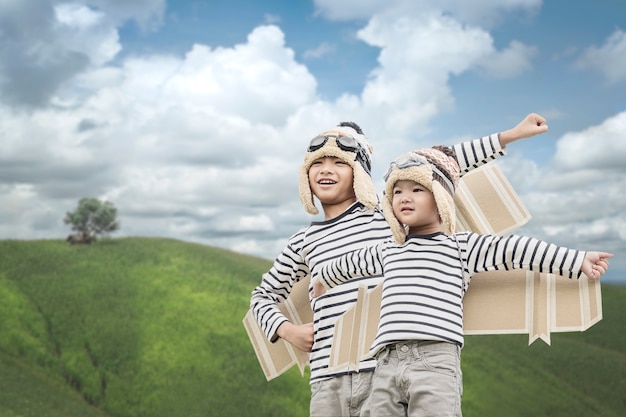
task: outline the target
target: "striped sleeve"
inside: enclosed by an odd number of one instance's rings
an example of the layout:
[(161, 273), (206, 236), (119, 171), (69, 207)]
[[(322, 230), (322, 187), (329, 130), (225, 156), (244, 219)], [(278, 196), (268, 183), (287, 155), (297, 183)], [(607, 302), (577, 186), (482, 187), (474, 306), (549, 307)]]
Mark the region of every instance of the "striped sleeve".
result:
[(251, 309), (255, 318), (269, 340), (273, 342), (279, 338), (276, 333), (279, 326), (288, 320), (279, 309), (279, 303), (289, 297), (293, 285), (309, 274), (308, 267), (300, 255), (299, 244), (302, 240), (301, 235), (297, 234), (290, 238), (290, 243), (276, 259), (271, 269), (263, 275), (261, 284), (252, 291), (250, 302)]
[(350, 279), (371, 276), (382, 275), (383, 269), (381, 250), (381, 244), (362, 248), (345, 254), (332, 259), (324, 264), (314, 272), (313, 277), (319, 279), (326, 288), (330, 289)]
[(462, 175), (491, 161), (501, 156), (506, 155), (506, 151), (501, 145), (498, 133), (470, 141), (457, 144), (452, 146), (455, 152), (457, 161), (459, 165)]
[(544, 273), (556, 274), (571, 278), (579, 278), (582, 273), (581, 268), (585, 255), (584, 251), (566, 248), (534, 238), (516, 235), (501, 236), (481, 235), (469, 232), (460, 234), (466, 236), (466, 258), (470, 274), (501, 269), (524, 269)]

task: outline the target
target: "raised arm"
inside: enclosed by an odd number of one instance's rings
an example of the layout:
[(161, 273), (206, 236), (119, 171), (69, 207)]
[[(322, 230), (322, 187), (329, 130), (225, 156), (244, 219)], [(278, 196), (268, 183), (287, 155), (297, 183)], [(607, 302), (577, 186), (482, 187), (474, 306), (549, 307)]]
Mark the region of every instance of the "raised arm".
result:
[(497, 133), (491, 135), (453, 145), (452, 147), (455, 153), (457, 162), (460, 168), (460, 174), (462, 175), (491, 161), (506, 154), (506, 152), (501, 144)]
[(473, 169), (477, 168), (506, 154), (506, 145), (515, 141), (533, 136), (547, 131), (548, 127), (544, 118), (538, 114), (532, 113), (527, 116), (515, 127), (497, 134), (493, 134), (469, 141), (457, 144), (452, 146), (455, 152), (457, 161), (459, 165), (462, 175)]

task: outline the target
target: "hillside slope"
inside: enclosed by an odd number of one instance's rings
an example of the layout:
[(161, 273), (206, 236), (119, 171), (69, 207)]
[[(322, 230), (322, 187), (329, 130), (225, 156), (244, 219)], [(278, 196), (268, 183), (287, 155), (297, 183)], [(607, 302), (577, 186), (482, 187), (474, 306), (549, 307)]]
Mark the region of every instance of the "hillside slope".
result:
[[(0, 241), (0, 417), (42, 417), (41, 410), (49, 410), (45, 416), (84, 417), (308, 416), (309, 387), (306, 374), (303, 378), (295, 368), (273, 381), (266, 382), (240, 321), (247, 311), (250, 293), (271, 262), (201, 245), (157, 238), (126, 238), (101, 241), (92, 246), (70, 246), (62, 241)], [(462, 359), (465, 383), (464, 416), (622, 416), (626, 408), (626, 324), (623, 320), (626, 303), (626, 287), (603, 286), (604, 319), (584, 333), (553, 334), (551, 347), (539, 341), (527, 347), (528, 336), (468, 336)]]
[[(28, 366), (64, 382), (91, 404), (114, 416), (174, 417), (215, 416), (291, 416), (308, 414), (309, 382), (296, 371), (268, 384), (261, 372), (241, 322), (248, 308), (250, 292), (270, 262), (200, 245), (164, 239), (127, 238), (101, 241), (92, 246), (68, 246), (64, 241), (0, 241), (0, 351)], [(22, 411), (24, 417), (43, 417)]]

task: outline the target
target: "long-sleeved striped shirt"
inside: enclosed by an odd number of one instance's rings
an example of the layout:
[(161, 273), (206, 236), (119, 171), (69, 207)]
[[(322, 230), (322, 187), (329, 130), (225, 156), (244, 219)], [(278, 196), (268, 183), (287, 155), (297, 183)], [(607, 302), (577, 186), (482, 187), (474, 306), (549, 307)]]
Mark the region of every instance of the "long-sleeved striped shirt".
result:
[(372, 356), (387, 345), (402, 341), (419, 340), (439, 340), (464, 345), (462, 300), (472, 275), (481, 272), (497, 270), (524, 269), (579, 278), (585, 252), (556, 246), (538, 239), (515, 235), (502, 236), (482, 235), (471, 232), (460, 232), (449, 236), (439, 232), (428, 235), (409, 235), (404, 245), (398, 245), (393, 239), (343, 255), (318, 267), (312, 277), (322, 280), (326, 287), (330, 287), (367, 276), (384, 276), (378, 331), (370, 350)]
[[(302, 229), (290, 237), (284, 250), (279, 254), (270, 270), (263, 275), (261, 284), (252, 291), (250, 303), (253, 314), (269, 340), (274, 341), (278, 338), (276, 333), (279, 326), (288, 320), (279, 309), (279, 303), (289, 296), (294, 285), (308, 275), (312, 275), (321, 263), (343, 254), (384, 241), (391, 236), (390, 230), (380, 210), (370, 210), (357, 202), (339, 216), (331, 220), (311, 223), (309, 227)], [(382, 275), (374, 275), (346, 282), (328, 292), (323, 296), (311, 301), (314, 319), (314, 342), (309, 358), (311, 373), (310, 383), (350, 372), (347, 367), (343, 370), (329, 371), (329, 360), (334, 326), (337, 319), (355, 304), (359, 285), (364, 285), (371, 289), (382, 281)], [(501, 145), (497, 134), (495, 134), (453, 146), (462, 174), (506, 154)], [(367, 359), (358, 365), (361, 372), (375, 369), (375, 360)]]

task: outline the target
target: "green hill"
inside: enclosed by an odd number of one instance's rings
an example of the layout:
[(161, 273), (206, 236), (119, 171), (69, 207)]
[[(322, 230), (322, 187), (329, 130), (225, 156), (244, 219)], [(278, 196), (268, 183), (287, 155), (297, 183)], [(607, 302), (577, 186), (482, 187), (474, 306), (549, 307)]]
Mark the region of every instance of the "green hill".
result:
[[(157, 238), (126, 238), (100, 241), (91, 246), (69, 246), (63, 241), (0, 241), (0, 417), (106, 417), (307, 416), (309, 396), (308, 375), (302, 377), (296, 368), (267, 383), (240, 321), (248, 310), (249, 294), (271, 262), (197, 244)], [(464, 416), (623, 416), (626, 409), (626, 324), (623, 319), (626, 302), (626, 287), (603, 285), (604, 319), (584, 333), (553, 334), (551, 348), (540, 341), (527, 347), (528, 336), (471, 336), (463, 350), (464, 392)]]

